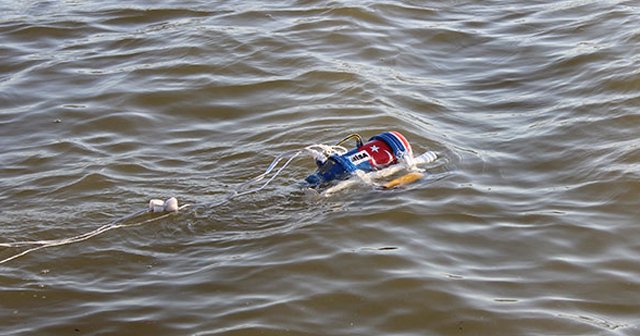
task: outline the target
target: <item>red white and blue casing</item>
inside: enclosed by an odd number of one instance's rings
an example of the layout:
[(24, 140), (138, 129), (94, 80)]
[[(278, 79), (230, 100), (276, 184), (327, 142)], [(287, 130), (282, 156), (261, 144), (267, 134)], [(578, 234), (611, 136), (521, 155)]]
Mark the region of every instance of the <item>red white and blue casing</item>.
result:
[(311, 187), (316, 187), (328, 184), (336, 180), (343, 180), (348, 178), (357, 170), (368, 172), (382, 169), (399, 162), (397, 161), (407, 155), (413, 158), (413, 152), (411, 146), (405, 137), (398, 132), (394, 131), (382, 133), (372, 137), (365, 143), (341, 155), (333, 154), (325, 162), (316, 161), (318, 169), (315, 173), (308, 176), (305, 180)]

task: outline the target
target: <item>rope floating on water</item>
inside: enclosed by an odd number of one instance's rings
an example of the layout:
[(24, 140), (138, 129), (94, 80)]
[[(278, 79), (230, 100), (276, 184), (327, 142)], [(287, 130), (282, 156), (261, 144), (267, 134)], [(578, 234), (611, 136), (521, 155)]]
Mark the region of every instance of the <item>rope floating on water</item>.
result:
[[(98, 235), (111, 230), (119, 228), (137, 226), (160, 220), (170, 216), (174, 213), (170, 212), (157, 217), (156, 217), (139, 222), (130, 224), (114, 224), (125, 219), (121, 219), (113, 223), (104, 225), (92, 231), (72, 237), (55, 240), (27, 241), (7, 243), (0, 244), (0, 246), (7, 247), (18, 247), (38, 245), (38, 246), (30, 248), (0, 261), (0, 265), (23, 256), (29, 253), (46, 248), (71, 244), (87, 240)], [(179, 207), (178, 210), (182, 210), (190, 206), (190, 204), (186, 204)], [(148, 211), (140, 211), (134, 214), (139, 215)]]
[[(291, 162), (305, 151), (315, 157), (337, 153), (339, 154), (346, 152), (346, 148), (339, 146), (330, 146), (318, 144), (309, 146), (301, 150), (285, 152), (277, 156), (263, 173), (248, 181), (243, 183), (231, 192), (221, 201), (197, 204), (186, 204), (179, 206), (176, 198), (172, 197), (165, 201), (154, 199), (150, 200), (148, 210), (141, 210), (85, 233), (71, 237), (51, 240), (23, 241), (4, 243), (0, 243), (0, 247), (10, 248), (31, 247), (23, 251), (1, 260), (0, 264), (3, 264), (39, 250), (47, 248), (71, 244), (84, 241), (109, 231), (120, 228), (138, 226), (161, 220), (170, 216), (181, 210), (196, 207), (202, 207), (211, 208), (220, 206), (236, 198), (260, 191), (266, 188)], [(129, 224), (124, 224), (123, 222), (148, 212), (166, 212), (159, 216), (142, 221)], [(247, 190), (239, 191), (248, 186), (258, 183), (267, 177), (285, 158), (287, 160), (261, 185)]]

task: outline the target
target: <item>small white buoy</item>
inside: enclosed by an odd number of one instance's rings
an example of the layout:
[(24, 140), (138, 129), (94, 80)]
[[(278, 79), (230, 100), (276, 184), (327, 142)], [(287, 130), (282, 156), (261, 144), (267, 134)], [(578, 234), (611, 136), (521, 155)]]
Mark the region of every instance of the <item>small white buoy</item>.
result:
[(153, 199), (149, 201), (149, 211), (152, 212), (161, 212), (165, 211), (165, 202), (159, 199)]
[(171, 212), (173, 212), (178, 211), (179, 207), (178, 205), (178, 201), (175, 197), (171, 197), (164, 202), (164, 211)]

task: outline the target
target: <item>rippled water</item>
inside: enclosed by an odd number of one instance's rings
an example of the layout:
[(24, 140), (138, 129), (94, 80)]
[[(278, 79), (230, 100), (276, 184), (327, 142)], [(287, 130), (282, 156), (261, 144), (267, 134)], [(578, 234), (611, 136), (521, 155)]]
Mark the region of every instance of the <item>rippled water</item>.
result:
[[(391, 129), (405, 133), (416, 151), (437, 150), (444, 156), (429, 169), (429, 178), (404, 189), (383, 192), (363, 185), (328, 198), (307, 197), (295, 184), (313, 169), (312, 159), (298, 159), (265, 190), (218, 207), (182, 212), (148, 224), (112, 230), (83, 242), (39, 250), (0, 265), (0, 335), (640, 335), (639, 203), (640, 151), (640, 8), (635, 1), (283, 1), (274, 3), (230, 1), (100, 2), (35, 0), (0, 2), (0, 243), (70, 237), (88, 232), (145, 208), (149, 199), (176, 196), (185, 203), (217, 202), (241, 183), (263, 171), (277, 154), (315, 143), (334, 143), (352, 131), (368, 136)], [(2, 247), (0, 260), (26, 249)], [(124, 221), (132, 224), (158, 215), (146, 214)]]

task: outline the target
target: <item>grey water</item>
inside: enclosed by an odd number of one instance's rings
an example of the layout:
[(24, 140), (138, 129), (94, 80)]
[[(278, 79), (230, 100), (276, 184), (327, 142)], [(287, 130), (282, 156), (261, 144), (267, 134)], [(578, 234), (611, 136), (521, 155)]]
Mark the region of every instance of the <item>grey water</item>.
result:
[[(640, 5), (635, 1), (237, 1), (4, 1), (0, 2), (0, 245), (0, 260), (27, 250), (10, 242), (62, 239), (87, 233), (109, 223), (152, 220), (148, 224), (118, 228), (78, 243), (42, 248), (0, 265), (0, 335), (640, 335), (640, 138)], [(309, 197), (296, 184), (315, 168), (311, 158), (298, 158), (264, 190), (216, 207), (182, 211), (153, 221), (157, 213), (124, 218), (146, 207), (149, 199), (175, 196), (183, 203), (217, 202), (244, 182), (262, 173), (277, 155), (316, 143), (333, 144), (353, 131), (368, 137), (391, 129), (408, 137), (416, 153), (437, 150), (442, 157), (427, 169), (427, 178), (403, 188), (382, 191), (363, 184), (329, 197)]]

